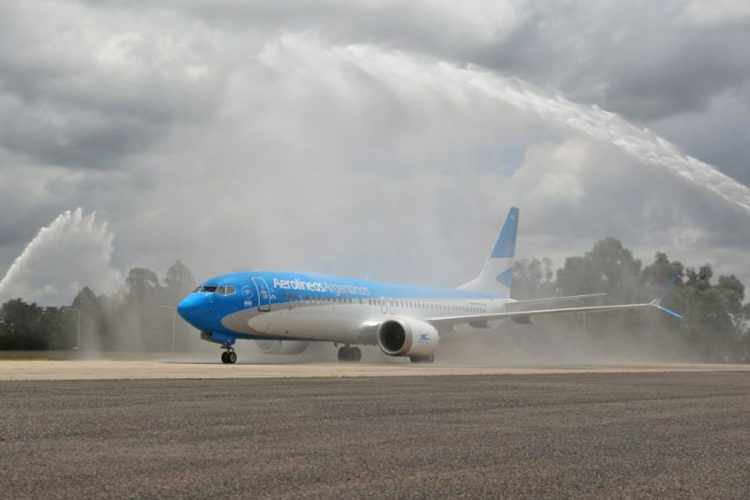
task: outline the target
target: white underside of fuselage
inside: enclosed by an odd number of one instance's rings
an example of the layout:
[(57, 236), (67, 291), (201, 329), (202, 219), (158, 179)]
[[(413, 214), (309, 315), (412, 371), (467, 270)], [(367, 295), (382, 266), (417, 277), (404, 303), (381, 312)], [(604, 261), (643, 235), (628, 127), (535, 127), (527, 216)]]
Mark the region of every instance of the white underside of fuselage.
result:
[(225, 316), (221, 322), (226, 328), (237, 333), (274, 338), (329, 341), (348, 344), (376, 344), (377, 327), (386, 320), (396, 318), (411, 318), (427, 321), (431, 318), (483, 313), (502, 312), (508, 299), (477, 301), (395, 300), (381, 299), (372, 304), (365, 301), (362, 303), (338, 303), (334, 302), (273, 304), (268, 311), (261, 311), (256, 308), (245, 309)]

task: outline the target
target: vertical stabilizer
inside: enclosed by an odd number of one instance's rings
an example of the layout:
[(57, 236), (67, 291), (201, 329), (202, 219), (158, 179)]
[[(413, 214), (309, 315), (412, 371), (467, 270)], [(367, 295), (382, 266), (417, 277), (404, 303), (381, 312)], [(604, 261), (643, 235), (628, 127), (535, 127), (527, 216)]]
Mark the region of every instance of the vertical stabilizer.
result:
[(517, 234), (520, 213), (517, 207), (511, 208), (490, 254), (477, 278), (459, 287), (459, 289), (492, 293), (504, 298), (510, 297), (513, 274), (513, 261), (515, 254)]

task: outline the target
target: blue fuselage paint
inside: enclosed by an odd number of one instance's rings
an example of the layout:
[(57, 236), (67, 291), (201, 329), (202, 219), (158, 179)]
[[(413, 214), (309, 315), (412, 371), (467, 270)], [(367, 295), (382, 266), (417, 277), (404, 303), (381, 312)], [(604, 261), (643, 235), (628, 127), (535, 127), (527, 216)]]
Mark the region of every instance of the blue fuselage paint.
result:
[[(310, 311), (314, 311), (314, 305), (325, 306), (331, 304), (352, 306), (348, 309), (377, 310), (380, 303), (386, 313), (391, 304), (402, 306), (418, 301), (430, 301), (431, 308), (436, 304), (484, 304), (495, 301), (498, 297), (489, 293), (395, 284), (315, 274), (283, 272), (246, 272), (222, 275), (206, 280), (197, 290), (185, 297), (178, 307), (180, 316), (200, 331), (213, 334), (218, 338), (230, 337), (252, 339), (282, 338), (295, 339), (308, 339), (291, 330), (284, 334), (268, 335), (255, 330), (227, 326), (227, 318), (240, 316), (244, 313), (259, 316), (299, 305), (311, 306)], [(332, 314), (329, 310), (320, 309), (320, 314)], [(434, 311), (435, 316), (445, 315), (444, 311)], [(467, 310), (456, 307), (457, 314)]]

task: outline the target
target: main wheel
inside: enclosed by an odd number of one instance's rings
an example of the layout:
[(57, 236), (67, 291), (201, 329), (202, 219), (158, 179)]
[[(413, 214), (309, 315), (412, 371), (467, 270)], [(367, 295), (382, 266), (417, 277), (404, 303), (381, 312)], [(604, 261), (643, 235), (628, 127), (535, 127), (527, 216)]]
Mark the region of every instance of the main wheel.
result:
[(338, 349), (338, 360), (344, 362), (357, 362), (361, 360), (362, 355), (361, 350), (357, 347), (351, 347), (345, 346)]
[(410, 359), (412, 363), (433, 363), (435, 359), (434, 353), (430, 355), (424, 356), (410, 356)]
[(360, 361), (362, 357), (362, 353), (360, 349), (357, 347), (354, 347), (350, 348), (351, 352), (351, 361), (358, 362)]
[(230, 363), (228, 356), (229, 352), (225, 352), (227, 351), (221, 353), (221, 360), (223, 364), (227, 364)]
[(236, 352), (232, 351), (229, 351), (227, 354), (227, 359), (229, 364), (235, 364), (237, 360), (237, 357)]
[(345, 346), (339, 348), (337, 354), (338, 361), (342, 362), (349, 361), (350, 355), (350, 348), (349, 348)]

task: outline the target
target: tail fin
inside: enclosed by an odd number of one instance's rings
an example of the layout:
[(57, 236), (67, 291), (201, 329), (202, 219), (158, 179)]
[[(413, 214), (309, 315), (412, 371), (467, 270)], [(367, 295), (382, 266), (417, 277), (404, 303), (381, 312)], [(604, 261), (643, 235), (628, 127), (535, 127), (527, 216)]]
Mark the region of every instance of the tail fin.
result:
[(510, 297), (513, 274), (513, 261), (515, 254), (517, 234), (520, 213), (518, 208), (514, 207), (510, 210), (490, 255), (477, 278), (459, 287), (461, 290), (479, 291), (493, 293), (504, 298)]

